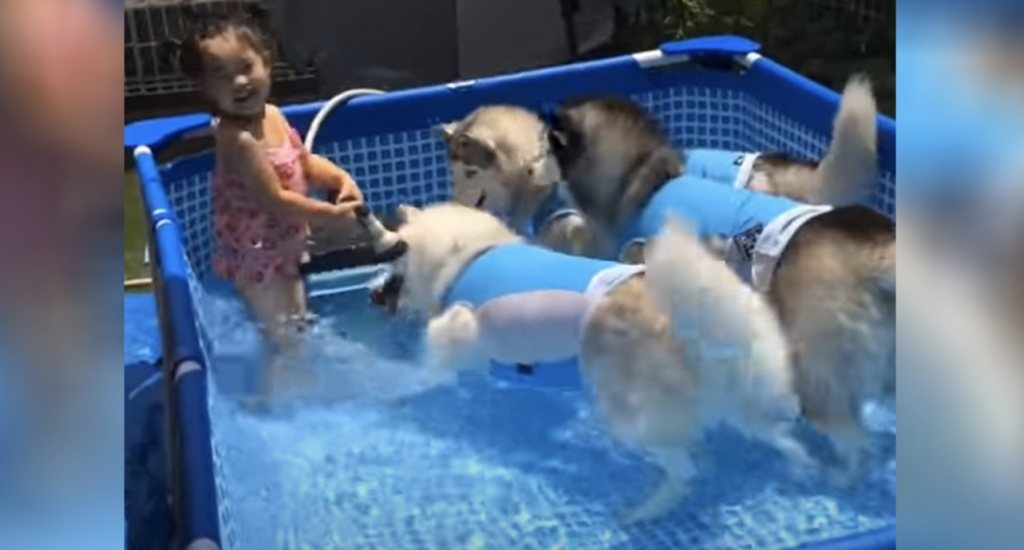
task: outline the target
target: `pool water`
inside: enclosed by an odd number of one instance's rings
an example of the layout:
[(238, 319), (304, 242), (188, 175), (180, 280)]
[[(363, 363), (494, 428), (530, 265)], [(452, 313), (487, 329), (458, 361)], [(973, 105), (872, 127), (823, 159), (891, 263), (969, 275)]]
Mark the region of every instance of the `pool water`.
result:
[(317, 297), (310, 305), (322, 318), (309, 333), (307, 367), (320, 379), (314, 386), (288, 394), (266, 411), (255, 413), (239, 405), (258, 342), (235, 299), (217, 298), (204, 303), (203, 315), (214, 346), (211, 416), (221, 468), (221, 497), (230, 507), (236, 549), (539, 550), (782, 549), (886, 526), (895, 521), (895, 420), (883, 409), (872, 414), (882, 452), (872, 478), (863, 486), (842, 493), (823, 483), (793, 480), (774, 452), (723, 429), (707, 438), (701, 473), (687, 499), (663, 520), (625, 529), (617, 524), (614, 514), (645, 496), (660, 477), (657, 469), (604, 435), (581, 393), (514, 386), (480, 377), (450, 383), (436, 376), (423, 358), (419, 328), (370, 309), (365, 290)]

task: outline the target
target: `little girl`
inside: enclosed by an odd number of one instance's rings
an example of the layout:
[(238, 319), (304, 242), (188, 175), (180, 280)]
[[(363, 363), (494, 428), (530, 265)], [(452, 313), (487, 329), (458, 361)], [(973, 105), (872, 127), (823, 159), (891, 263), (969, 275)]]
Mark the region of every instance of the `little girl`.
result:
[[(178, 62), (182, 71), (198, 83), (200, 90), (214, 117), (215, 163), (212, 192), (215, 247), (212, 261), (215, 274), (232, 282), (276, 352), (269, 359), (286, 356), (297, 350), (297, 333), (306, 317), (305, 294), (298, 267), (306, 258), (306, 242), (310, 223), (332, 231), (357, 231), (356, 211), (365, 216), (362, 194), (350, 175), (324, 158), (308, 152), (279, 109), (267, 103), (271, 79), (271, 55), (266, 39), (251, 17), (216, 16), (197, 25), (195, 32), (180, 44)], [(307, 184), (337, 193), (335, 204), (307, 197)]]

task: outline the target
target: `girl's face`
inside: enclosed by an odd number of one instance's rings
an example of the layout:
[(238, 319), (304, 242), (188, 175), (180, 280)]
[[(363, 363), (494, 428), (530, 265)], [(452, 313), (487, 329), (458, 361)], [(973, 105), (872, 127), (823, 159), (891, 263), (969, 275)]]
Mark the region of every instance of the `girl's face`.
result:
[(203, 94), (212, 101), (220, 113), (238, 116), (255, 116), (262, 115), (268, 98), (271, 79), (268, 57), (257, 49), (243, 36), (235, 32), (230, 32), (207, 39), (202, 42), (203, 64), (203, 75), (201, 86)]

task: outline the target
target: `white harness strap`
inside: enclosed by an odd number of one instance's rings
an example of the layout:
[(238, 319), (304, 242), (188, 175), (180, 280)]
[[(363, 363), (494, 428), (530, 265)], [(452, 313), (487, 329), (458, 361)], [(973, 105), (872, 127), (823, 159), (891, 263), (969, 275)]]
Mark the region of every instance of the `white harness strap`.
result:
[(645, 271), (645, 265), (628, 265), (624, 264), (606, 269), (598, 273), (590, 282), (585, 292), (587, 304), (587, 309), (581, 320), (581, 327), (585, 327), (589, 321), (594, 309), (609, 292), (630, 278)]
[(815, 205), (803, 205), (792, 209), (774, 219), (763, 230), (754, 247), (751, 270), (753, 287), (760, 292), (765, 292), (769, 289), (774, 273), (782, 254), (797, 231), (807, 222), (817, 216), (832, 210), (833, 206)]
[(739, 167), (736, 178), (733, 184), (735, 188), (747, 188), (750, 182), (755, 162), (759, 158), (760, 154), (758, 153), (748, 153), (744, 155)]

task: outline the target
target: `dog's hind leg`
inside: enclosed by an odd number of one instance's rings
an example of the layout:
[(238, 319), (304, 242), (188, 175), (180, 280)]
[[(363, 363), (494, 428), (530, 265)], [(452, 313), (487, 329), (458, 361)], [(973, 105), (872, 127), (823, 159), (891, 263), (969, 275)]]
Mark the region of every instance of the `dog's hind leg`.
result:
[(820, 465), (809, 453), (803, 444), (795, 438), (792, 432), (792, 425), (788, 423), (782, 423), (768, 426), (750, 435), (769, 444), (781, 454), (792, 475), (798, 478), (805, 478), (820, 471)]
[(654, 452), (656, 461), (663, 469), (664, 477), (658, 486), (643, 502), (625, 511), (621, 516), (621, 524), (628, 525), (653, 520), (661, 517), (668, 513), (686, 494), (691, 480), (697, 473), (697, 469), (688, 448), (669, 449), (658, 450)]
[(830, 440), (838, 456), (843, 463), (841, 468), (831, 471), (830, 480), (841, 488), (848, 488), (861, 481), (866, 477), (869, 463), (873, 452), (873, 447), (870, 433), (866, 430), (858, 419), (852, 418), (847, 422), (837, 425), (828, 427), (823, 430)]

